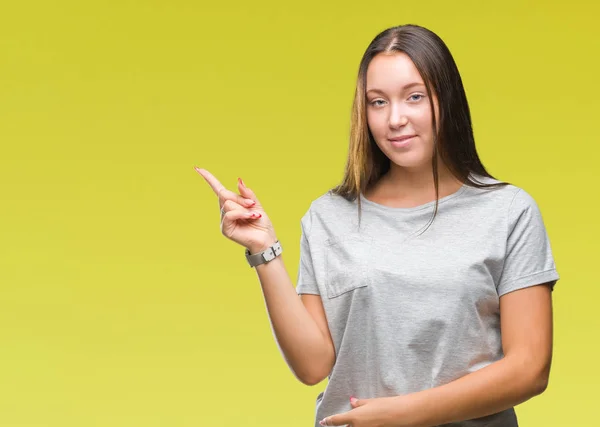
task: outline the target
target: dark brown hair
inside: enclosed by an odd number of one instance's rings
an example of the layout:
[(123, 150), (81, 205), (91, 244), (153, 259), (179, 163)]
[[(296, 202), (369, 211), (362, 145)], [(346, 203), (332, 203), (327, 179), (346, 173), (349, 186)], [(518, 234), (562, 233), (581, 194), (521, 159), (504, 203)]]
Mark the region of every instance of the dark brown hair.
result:
[[(375, 142), (367, 123), (366, 102), (366, 76), (368, 67), (372, 59), (379, 54), (393, 55), (399, 52), (404, 53), (411, 59), (424, 81), (429, 99), (433, 121), (433, 146), (432, 166), (436, 198), (435, 208), (430, 224), (436, 216), (439, 196), (438, 155), (454, 176), (468, 186), (482, 188), (510, 185), (506, 182), (490, 183), (482, 183), (471, 177), (471, 173), (497, 180), (487, 172), (478, 156), (475, 145), (469, 108), (465, 92), (457, 66), (448, 48), (441, 38), (432, 31), (420, 26), (408, 24), (386, 29), (375, 37), (366, 50), (360, 62), (354, 100), (352, 105), (349, 150), (345, 171), (342, 183), (328, 191), (351, 201), (358, 200), (359, 225), (361, 214), (361, 203), (359, 195), (374, 185), (390, 168), (390, 160), (380, 149)], [(437, 96), (439, 107), (439, 135), (433, 101), (432, 92)]]

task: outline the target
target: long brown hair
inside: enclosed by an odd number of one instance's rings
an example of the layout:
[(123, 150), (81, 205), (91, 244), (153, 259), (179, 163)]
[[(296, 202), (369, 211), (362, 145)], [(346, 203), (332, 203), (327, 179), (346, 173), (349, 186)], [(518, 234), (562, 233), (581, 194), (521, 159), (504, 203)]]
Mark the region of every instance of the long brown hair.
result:
[[(486, 171), (478, 156), (475, 145), (469, 108), (465, 92), (457, 66), (448, 48), (441, 38), (432, 31), (420, 26), (409, 24), (388, 28), (376, 36), (367, 48), (360, 63), (354, 99), (352, 107), (350, 136), (348, 157), (342, 183), (328, 191), (351, 201), (358, 200), (359, 225), (361, 214), (361, 203), (359, 195), (374, 185), (390, 168), (390, 160), (378, 147), (368, 126), (366, 108), (366, 76), (368, 67), (372, 59), (380, 53), (391, 55), (401, 51), (411, 59), (424, 81), (429, 99), (433, 122), (433, 145), (432, 168), (436, 197), (435, 210), (427, 228), (436, 216), (439, 196), (438, 155), (454, 176), (468, 186), (482, 188), (509, 185), (509, 182), (483, 183), (471, 177), (471, 173), (497, 180)], [(439, 105), (439, 134), (434, 107), (432, 92), (437, 96)]]

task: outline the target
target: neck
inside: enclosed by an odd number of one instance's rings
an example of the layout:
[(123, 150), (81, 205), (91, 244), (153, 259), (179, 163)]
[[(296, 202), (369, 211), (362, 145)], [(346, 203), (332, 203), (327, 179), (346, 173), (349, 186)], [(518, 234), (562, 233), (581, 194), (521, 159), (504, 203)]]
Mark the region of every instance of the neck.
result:
[[(434, 184), (433, 171), (431, 165), (427, 167), (419, 169), (405, 168), (392, 163), (390, 169), (382, 178), (389, 186), (396, 188), (401, 188), (406, 192), (422, 192), (423, 190), (434, 189)], [(438, 177), (440, 188), (443, 184), (452, 186), (460, 182), (457, 178), (455, 178), (447, 167), (442, 162), (438, 162)]]

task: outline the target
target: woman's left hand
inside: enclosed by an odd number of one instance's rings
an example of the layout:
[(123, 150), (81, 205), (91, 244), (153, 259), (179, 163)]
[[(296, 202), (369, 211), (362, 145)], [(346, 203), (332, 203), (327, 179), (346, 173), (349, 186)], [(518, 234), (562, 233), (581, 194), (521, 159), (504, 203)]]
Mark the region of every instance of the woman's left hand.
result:
[(391, 397), (362, 399), (351, 399), (351, 404), (353, 409), (345, 413), (329, 416), (320, 421), (320, 425), (327, 426), (371, 427), (402, 427), (411, 425), (404, 420), (400, 419), (401, 415), (401, 402), (402, 396), (395, 396)]

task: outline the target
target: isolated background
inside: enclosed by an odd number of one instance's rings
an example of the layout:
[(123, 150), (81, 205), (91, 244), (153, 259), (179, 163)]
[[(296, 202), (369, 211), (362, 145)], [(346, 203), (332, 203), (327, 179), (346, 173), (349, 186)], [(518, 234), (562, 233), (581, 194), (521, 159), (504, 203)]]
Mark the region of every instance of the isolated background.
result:
[(391, 26), (412, 22), (433, 29), (447, 42), (459, 66), (470, 103), (479, 155), (492, 174), (526, 189), (541, 207), (561, 278), (554, 293), (555, 349), (550, 385), (545, 393), (516, 408), (523, 426), (597, 426), (598, 299), (600, 295), (595, 266), (598, 249), (598, 129), (600, 8), (590, 1), (416, 2), (282, 2), (88, 1), (4, 1), (0, 14), (0, 427), (312, 426), (315, 399), (326, 383), (309, 388), (294, 380), (273, 340), (257, 276), (245, 261), (242, 248), (220, 235), (217, 198), (193, 166), (205, 167), (232, 190), (239, 175), (261, 198), (285, 250), (283, 257), (294, 284), (298, 268), (300, 219), (312, 201), (340, 181), (347, 152), (350, 110), (359, 60), (373, 36)]

